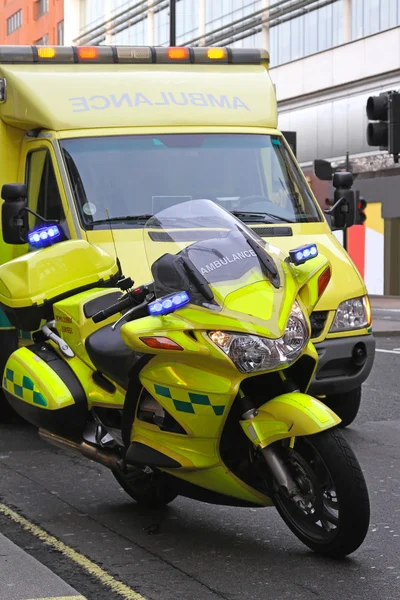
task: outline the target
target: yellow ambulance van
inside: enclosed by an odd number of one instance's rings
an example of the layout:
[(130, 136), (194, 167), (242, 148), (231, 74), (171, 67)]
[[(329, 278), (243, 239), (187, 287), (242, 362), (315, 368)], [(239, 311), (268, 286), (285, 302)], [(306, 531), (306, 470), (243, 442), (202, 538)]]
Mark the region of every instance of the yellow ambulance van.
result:
[[(330, 259), (333, 275), (312, 316), (312, 338), (319, 353), (319, 365), (309, 392), (320, 397), (342, 417), (344, 426), (354, 421), (361, 400), (361, 386), (371, 371), (375, 349), (366, 285), (346, 252), (335, 238), (277, 124), (277, 102), (268, 70), (269, 57), (267, 51), (221, 48), (0, 46), (0, 186), (3, 190), (3, 200), (24, 199), (29, 210), (29, 227), (32, 232), (47, 223), (58, 223), (63, 239), (82, 238), (113, 254), (117, 251), (124, 273), (140, 284), (150, 280), (142, 239), (142, 227), (151, 214), (180, 201), (203, 198), (211, 199), (233, 212), (260, 235), (284, 251), (315, 241), (321, 253)], [(0, 370), (17, 343), (29, 343), (33, 332), (17, 331), (2, 312), (0, 316)], [(0, 239), (0, 263), (36, 249), (17, 239), (12, 245)]]

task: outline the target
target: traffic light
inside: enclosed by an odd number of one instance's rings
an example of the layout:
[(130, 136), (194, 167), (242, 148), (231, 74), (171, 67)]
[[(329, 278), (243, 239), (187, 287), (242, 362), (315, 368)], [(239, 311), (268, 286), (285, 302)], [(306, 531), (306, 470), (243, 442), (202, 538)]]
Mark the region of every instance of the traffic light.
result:
[(389, 91), (376, 96), (372, 96), (368, 98), (366, 110), (368, 119), (375, 122), (369, 123), (367, 127), (367, 142), (369, 146), (381, 147), (379, 148), (387, 151), (393, 155), (396, 164), (400, 153), (400, 93), (396, 91)]
[(356, 194), (356, 204), (355, 219), (355, 223), (356, 225), (360, 225), (364, 224), (367, 218), (366, 214), (365, 213), (366, 205), (367, 205), (366, 201), (362, 196), (361, 198), (360, 193), (357, 189)]

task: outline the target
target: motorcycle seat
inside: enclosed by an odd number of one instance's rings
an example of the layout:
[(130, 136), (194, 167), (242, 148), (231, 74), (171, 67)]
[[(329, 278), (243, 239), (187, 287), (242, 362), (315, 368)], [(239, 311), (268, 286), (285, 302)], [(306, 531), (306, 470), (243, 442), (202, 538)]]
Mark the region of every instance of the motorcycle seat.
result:
[(110, 325), (105, 326), (93, 333), (86, 339), (85, 346), (88, 355), (96, 369), (104, 375), (127, 390), (130, 371), (139, 356), (123, 342), (120, 333), (120, 327), (124, 324), (122, 323), (113, 331)]

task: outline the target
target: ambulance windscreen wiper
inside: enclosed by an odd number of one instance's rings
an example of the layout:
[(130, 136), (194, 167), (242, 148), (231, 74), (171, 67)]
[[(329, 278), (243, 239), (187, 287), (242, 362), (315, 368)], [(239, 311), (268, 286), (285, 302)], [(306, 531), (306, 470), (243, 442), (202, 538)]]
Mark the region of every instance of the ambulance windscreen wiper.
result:
[(130, 222), (140, 222), (144, 221), (144, 223), (155, 216), (151, 214), (143, 214), (141, 215), (114, 216), (97, 220), (92, 221), (91, 225), (105, 224), (110, 223), (125, 222), (129, 223)]
[[(244, 221), (256, 221), (254, 220), (260, 221), (264, 223), (283, 222), (290, 223), (294, 223), (294, 221), (281, 216), (266, 212), (239, 211), (230, 211), (233, 215)], [(270, 221), (271, 218), (274, 221)]]

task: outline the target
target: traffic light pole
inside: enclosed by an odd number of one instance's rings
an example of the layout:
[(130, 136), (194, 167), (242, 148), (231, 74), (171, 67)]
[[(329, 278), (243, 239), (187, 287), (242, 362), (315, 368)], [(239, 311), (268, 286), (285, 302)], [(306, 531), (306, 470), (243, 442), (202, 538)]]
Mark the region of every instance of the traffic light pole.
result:
[(170, 46), (176, 46), (176, 0), (170, 0), (169, 7), (170, 5)]
[(343, 232), (343, 246), (346, 251), (348, 250), (348, 228), (346, 227), (344, 227)]

